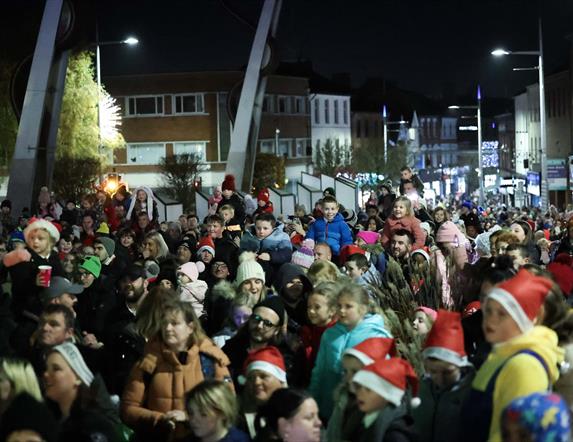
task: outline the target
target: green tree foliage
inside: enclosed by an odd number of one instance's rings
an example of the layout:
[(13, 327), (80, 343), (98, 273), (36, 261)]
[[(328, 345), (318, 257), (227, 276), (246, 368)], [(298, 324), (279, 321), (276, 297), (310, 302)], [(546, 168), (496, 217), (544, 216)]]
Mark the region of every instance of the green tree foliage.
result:
[(18, 127), (18, 123), (10, 102), (9, 90), (10, 80), (14, 66), (8, 63), (0, 63), (0, 166), (4, 167), (8, 166), (12, 157), (16, 141)]
[(400, 168), (406, 165), (411, 165), (411, 159), (408, 155), (408, 143), (400, 142), (393, 146), (388, 145), (387, 154), (387, 162), (384, 161), (384, 149), (383, 142), (371, 142), (353, 150), (352, 159), (352, 164), (353, 168), (356, 172), (367, 173), (373, 173), (382, 174), (397, 180), (400, 176)]
[(59, 156), (56, 160), (53, 181), (53, 187), (56, 194), (64, 196), (75, 201), (79, 201), (82, 196), (93, 191), (97, 183), (100, 171), (100, 161), (96, 158), (79, 158), (72, 156)]
[(160, 161), (159, 165), (164, 183), (164, 191), (172, 198), (182, 203), (184, 211), (192, 210), (194, 205), (195, 189), (194, 184), (200, 173), (206, 169), (200, 158), (195, 154), (182, 154), (163, 157)]
[(272, 187), (277, 188), (283, 188), (285, 184), (285, 178), (286, 174), (285, 169), (285, 161), (284, 157), (271, 154), (257, 153), (254, 170), (253, 179), (253, 186), (257, 191), (263, 188), (267, 188)]
[(337, 146), (331, 139), (327, 139), (324, 145), (317, 145), (315, 148), (315, 169), (325, 175), (334, 176), (340, 171), (348, 166), (351, 161), (351, 150), (349, 147), (341, 146)]

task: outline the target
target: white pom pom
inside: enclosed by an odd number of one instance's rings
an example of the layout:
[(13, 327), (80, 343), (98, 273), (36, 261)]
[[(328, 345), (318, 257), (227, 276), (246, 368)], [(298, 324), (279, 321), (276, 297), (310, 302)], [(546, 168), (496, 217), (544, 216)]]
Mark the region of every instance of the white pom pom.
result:
[(571, 364), (567, 361), (563, 361), (559, 366), (559, 370), (561, 375), (567, 374), (571, 369)]
[(420, 406), (421, 404), (421, 399), (419, 397), (415, 397), (411, 399), (410, 404), (412, 408), (416, 408)]
[(199, 261), (195, 263), (195, 264), (199, 273), (202, 273), (205, 269), (205, 264), (201, 261)]

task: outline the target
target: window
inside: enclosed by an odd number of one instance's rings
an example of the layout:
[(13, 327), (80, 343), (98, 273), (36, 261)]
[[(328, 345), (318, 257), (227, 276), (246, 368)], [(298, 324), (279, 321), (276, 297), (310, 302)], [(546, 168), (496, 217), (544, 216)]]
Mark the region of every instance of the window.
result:
[(291, 97), (282, 96), (278, 96), (278, 113), (291, 113)]
[(142, 144), (127, 144), (127, 164), (140, 165), (158, 164), (161, 158), (165, 156), (165, 145), (162, 143), (146, 143)]
[(279, 150), (278, 155), (280, 156), (284, 156), (288, 157), (292, 156), (290, 154), (291, 140), (285, 140), (279, 140), (278, 146)]
[(163, 96), (147, 96), (145, 97), (127, 97), (126, 99), (127, 103), (125, 116), (149, 115), (163, 115)]
[(329, 107), (330, 103), (328, 99), (325, 99), (324, 103), (325, 113), (324, 111), (325, 120), (325, 124), (330, 124), (330, 109)]
[(306, 97), (295, 97), (295, 113), (300, 114), (305, 114), (307, 113), (306, 106)]
[(263, 102), (263, 109), (262, 107), (263, 112), (268, 113), (273, 113), (274, 111), (274, 96), (272, 95), (265, 95)]
[(201, 161), (206, 162), (206, 142), (189, 142), (185, 143), (173, 143), (173, 151), (174, 155), (189, 154), (193, 154), (197, 156)]
[(349, 104), (347, 100), (344, 100), (343, 103), (343, 121), (344, 125), (348, 125), (348, 104)]
[(263, 153), (271, 154), (275, 154), (275, 141), (273, 140), (262, 140), (264, 141), (260, 141), (260, 152)]
[(308, 149), (311, 145), (310, 140), (306, 139), (298, 139), (296, 140), (295, 149), (295, 156), (298, 157), (308, 156)]
[(316, 98), (314, 101), (314, 116), (315, 124), (319, 124), (320, 122), (320, 108), (319, 103), (320, 105), (320, 99)]
[(204, 94), (190, 94), (188, 95), (178, 95), (174, 97), (175, 107), (175, 113), (179, 114), (196, 113), (204, 113)]
[(339, 108), (338, 104), (339, 104), (338, 100), (333, 100), (334, 116), (334, 124), (338, 125), (339, 123)]

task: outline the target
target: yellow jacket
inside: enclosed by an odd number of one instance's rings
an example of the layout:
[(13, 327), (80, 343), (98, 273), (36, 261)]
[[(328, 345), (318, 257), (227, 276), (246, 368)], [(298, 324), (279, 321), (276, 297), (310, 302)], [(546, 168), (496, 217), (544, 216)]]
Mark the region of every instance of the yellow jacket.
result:
[[(503, 363), (511, 358), (500, 371), (495, 383), (493, 394), (493, 409), (488, 441), (501, 442), (501, 424), (500, 419), (503, 410), (513, 399), (533, 393), (547, 391), (559, 376), (558, 364), (564, 360), (564, 350), (558, 347), (558, 339), (555, 331), (543, 326), (536, 326), (531, 331), (503, 343), (495, 345), (485, 362), (477, 373), (472, 385), (473, 389), (484, 392), (487, 388), (489, 381)], [(540, 356), (545, 363), (549, 372), (549, 380), (546, 370), (536, 357), (525, 353), (511, 357), (522, 350), (531, 350)]]

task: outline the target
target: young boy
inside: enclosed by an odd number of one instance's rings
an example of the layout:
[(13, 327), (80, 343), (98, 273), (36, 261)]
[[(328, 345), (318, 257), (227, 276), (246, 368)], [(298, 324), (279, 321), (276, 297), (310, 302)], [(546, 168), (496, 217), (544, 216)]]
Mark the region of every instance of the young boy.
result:
[(380, 286), (382, 283), (382, 275), (377, 269), (374, 264), (370, 263), (365, 253), (363, 251), (358, 253), (354, 253), (349, 256), (344, 264), (347, 275), (360, 285), (367, 285)]
[(464, 348), (464, 338), (460, 313), (440, 310), (425, 342), (423, 354), (426, 377), (421, 383), (420, 388), (421, 405), (412, 411), (420, 442), (430, 442), (438, 440), (446, 442), (454, 442), (464, 439), (459, 419), (461, 412), (461, 407), (470, 391), (475, 372), (468, 360)]
[(400, 183), (400, 194), (404, 195), (407, 193), (404, 184), (407, 183), (411, 183), (417, 192), (420, 197), (423, 197), (424, 191), (424, 185), (418, 175), (414, 174), (411, 168), (407, 166), (403, 166), (400, 171), (401, 176)]
[[(412, 367), (406, 360), (399, 358), (386, 359), (382, 358), (360, 370), (354, 375), (353, 380), (355, 387), (358, 408), (365, 414), (360, 430), (353, 440), (358, 440), (362, 442), (396, 440), (412, 441), (417, 439), (413, 431), (413, 422), (408, 413), (408, 408), (404, 399), (407, 389), (410, 388), (415, 397), (418, 386), (418, 379)], [(420, 400), (416, 398), (412, 400), (412, 407)]]
[(219, 213), (222, 217), (224, 222), (224, 235), (234, 240), (241, 237), (241, 226), (238, 221), (235, 217), (235, 211), (234, 207), (230, 204), (225, 204), (220, 208)]
[(339, 204), (336, 199), (332, 196), (327, 195), (322, 199), (321, 203), (322, 216), (317, 218), (315, 222), (311, 224), (305, 238), (313, 239), (315, 243), (326, 242), (331, 248), (333, 255), (333, 261), (337, 261), (340, 251), (342, 247), (353, 243), (352, 235), (349, 227), (344, 221), (343, 217), (339, 213)]
[(526, 245), (520, 244), (509, 244), (506, 249), (505, 254), (511, 257), (513, 261), (513, 266), (516, 271), (526, 264), (530, 263), (529, 251)]

